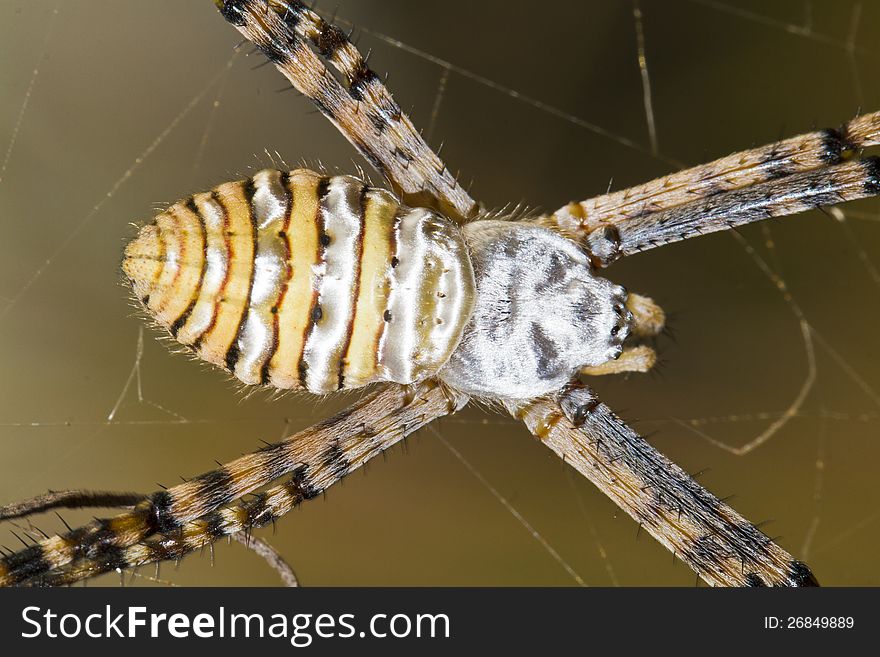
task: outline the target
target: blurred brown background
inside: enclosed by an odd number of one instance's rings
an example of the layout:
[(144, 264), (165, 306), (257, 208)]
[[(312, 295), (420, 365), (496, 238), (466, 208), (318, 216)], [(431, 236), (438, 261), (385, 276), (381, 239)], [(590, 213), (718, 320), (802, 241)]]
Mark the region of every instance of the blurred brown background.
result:
[[(270, 164), (265, 148), (294, 165), (301, 159), (354, 172), (355, 152), (302, 97), (278, 91), (285, 82), (259, 55), (231, 57), (239, 38), (206, 0), (137, 2), (2, 0), (0, 4), (0, 442), (0, 502), (67, 487), (150, 491), (193, 475), (326, 416), (346, 401), (245, 394), (222, 374), (175, 355), (146, 328), (140, 369), (143, 402), (134, 381), (108, 421), (135, 363), (139, 329), (117, 271), (124, 239), (159, 206)], [(318, 10), (367, 29), (359, 41), (377, 72), (389, 71), (392, 91), (453, 167), (489, 207), (519, 202), (546, 208), (636, 183), (749, 146), (846, 120), (858, 110), (879, 110), (880, 5), (854, 2), (662, 2), (641, 1), (658, 148), (653, 155), (646, 121), (632, 3), (320, 2)], [(875, 483), (880, 375), (876, 328), (880, 320), (880, 203), (869, 201), (845, 206), (845, 224), (818, 212), (743, 229), (744, 237), (782, 278), (815, 332), (806, 344), (791, 307), (737, 241), (723, 234), (658, 249), (615, 265), (608, 276), (664, 304), (675, 336), (658, 341), (664, 363), (656, 374), (596, 382), (602, 396), (687, 470), (707, 470), (700, 481), (753, 521), (775, 519), (763, 529), (812, 566), (823, 584), (877, 585), (880, 491)], [(572, 585), (573, 579), (429, 430), (390, 455), (281, 521), (272, 540), (307, 585)], [(436, 427), (589, 585), (693, 585), (695, 577), (602, 496), (511, 421), (474, 407)], [(235, 545), (218, 549), (216, 567), (195, 555), (161, 576), (178, 584), (273, 585), (278, 579), (260, 559)], [(730, 446), (744, 445), (763, 432), (790, 405), (809, 376), (808, 346), (815, 355), (816, 378), (796, 416), (763, 445), (744, 456), (732, 455), (686, 427), (687, 423)], [(62, 528), (51, 516), (38, 523), (46, 532)], [(0, 543), (17, 544), (4, 525)], [(429, 56), (393, 45), (384, 34)]]

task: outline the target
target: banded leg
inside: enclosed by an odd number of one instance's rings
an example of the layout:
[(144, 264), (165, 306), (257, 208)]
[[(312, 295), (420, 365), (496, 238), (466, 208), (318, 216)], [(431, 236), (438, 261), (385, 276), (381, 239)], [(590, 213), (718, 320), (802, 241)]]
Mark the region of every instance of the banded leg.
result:
[[(129, 509), (146, 498), (146, 495), (121, 492), (97, 491), (51, 491), (48, 493), (19, 503), (0, 507), (0, 521), (29, 516), (60, 508), (67, 509), (102, 508)], [(229, 538), (241, 544), (261, 558), (276, 572), (284, 585), (290, 587), (300, 586), (297, 577), (292, 568), (280, 554), (266, 541), (250, 535), (248, 528), (241, 532), (230, 534)], [(60, 585), (63, 583), (62, 572), (79, 568), (77, 561), (45, 577)], [(48, 585), (47, 581), (40, 584)]]
[[(284, 483), (271, 487), (247, 500), (242, 500), (233, 505), (225, 506), (183, 524), (172, 533), (158, 535), (120, 549), (99, 551), (89, 558), (81, 559), (27, 580), (23, 584), (46, 586), (68, 585), (118, 569), (123, 570), (166, 561), (178, 561), (189, 554), (210, 545), (222, 537), (245, 533), (273, 522), (280, 518), (313, 495), (305, 489), (300, 475), (296, 473)], [(364, 455), (363, 463), (387, 447), (372, 446), (372, 452)]]
[(862, 159), (806, 172), (736, 190), (721, 193), (711, 197), (650, 214), (625, 216), (605, 223), (586, 235), (582, 242), (591, 255), (594, 266), (605, 267), (620, 258), (673, 242), (732, 228), (752, 222), (799, 213), (810, 209), (880, 195), (880, 158), (869, 157)]
[[(408, 204), (415, 207), (434, 207), (450, 218), (460, 220), (473, 218), (478, 210), (477, 204), (459, 184), (446, 166), (427, 144), (358, 51), (339, 28), (328, 23), (297, 0), (214, 0), (223, 16), (262, 51), (295, 88), (313, 101), (320, 110), (379, 172), (383, 174)], [(332, 65), (344, 79), (344, 85), (328, 71), (321, 57)]]
[[(285, 487), (288, 502), (311, 499), (374, 456), (434, 419), (459, 410), (469, 401), (465, 396), (452, 392), (437, 382), (431, 380), (412, 386), (391, 385), (380, 389), (341, 413), (282, 441), (235, 460), (218, 469), (167, 490), (152, 494), (131, 511), (109, 519), (101, 519), (62, 535), (52, 537), (0, 560), (0, 586), (38, 582), (76, 561), (79, 572), (95, 574), (105, 568), (126, 568), (125, 550), (157, 533), (169, 536), (180, 533), (188, 524), (200, 518), (219, 518), (210, 514), (288, 474), (292, 477)], [(217, 529), (214, 523), (205, 528), (204, 538), (209, 538)], [(243, 520), (272, 520), (260, 516), (249, 516)]]
[(740, 189), (841, 163), (866, 148), (880, 144), (880, 112), (858, 116), (837, 130), (828, 129), (802, 135), (761, 147), (733, 154), (710, 163), (673, 173), (638, 186), (614, 192), (564, 206), (552, 214), (539, 218), (540, 222), (579, 240), (605, 223), (648, 216), (725, 192)]
[(536, 437), (593, 483), (670, 551), (694, 570), (701, 579), (714, 586), (815, 586), (817, 582), (808, 567), (794, 558), (741, 516), (698, 484), (680, 468), (657, 451), (623, 422), (605, 405), (598, 402), (589, 389), (572, 387), (555, 399), (543, 399), (521, 404), (507, 404), (508, 411), (523, 422)]

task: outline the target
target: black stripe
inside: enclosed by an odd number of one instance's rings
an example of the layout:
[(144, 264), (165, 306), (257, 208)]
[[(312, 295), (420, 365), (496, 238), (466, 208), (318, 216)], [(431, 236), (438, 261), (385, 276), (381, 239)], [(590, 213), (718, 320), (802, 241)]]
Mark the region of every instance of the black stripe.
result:
[(325, 453), (322, 466), (331, 472), (337, 481), (346, 475), (351, 470), (351, 463), (339, 445), (337, 441), (332, 444)]
[(217, 509), (203, 516), (206, 524), (205, 531), (206, 534), (213, 539), (217, 539), (225, 535), (224, 527), (225, 523), (222, 515)]
[(291, 478), (286, 482), (285, 487), (294, 499), (294, 504), (298, 504), (300, 501), (312, 499), (320, 495), (323, 489), (315, 486), (309, 481), (308, 466), (303, 464), (293, 472)]
[(172, 336), (176, 338), (179, 331), (188, 320), (191, 315), (200, 295), (207, 266), (207, 234), (204, 220), (198, 207), (195, 203), (194, 198), (192, 197), (185, 202), (185, 207), (196, 215), (202, 242), (202, 253), (203, 259), (198, 281), (196, 286), (192, 294), (192, 298), (186, 309), (183, 312), (172, 324), (170, 330)]
[(199, 502), (199, 506), (203, 508), (207, 507), (214, 508), (231, 502), (238, 496), (233, 490), (234, 481), (230, 473), (225, 467), (222, 467), (194, 478), (191, 482), (199, 485), (199, 490), (193, 495)]
[(856, 138), (859, 140), (855, 142), (850, 134), (850, 128), (849, 124), (843, 124), (838, 131), (831, 131), (838, 135), (841, 143), (841, 159), (845, 159), (852, 154), (860, 152), (864, 147), (864, 142), (863, 138)]
[(304, 5), (296, 0), (292, 0), (286, 3), (285, 10), (283, 16), (281, 17), (284, 23), (292, 30), (297, 28), (302, 18), (303, 13), (306, 11)]
[(364, 184), (359, 192), (357, 213), (360, 221), (360, 228), (352, 257), (353, 265), (355, 269), (354, 280), (352, 292), (352, 304), (345, 336), (340, 353), (338, 369), (338, 389), (342, 389), (344, 385), (344, 373), (347, 356), (353, 335), (353, 330), (357, 314), (361, 277), (364, 235), (366, 227), (365, 218), (369, 188)]
[(800, 561), (795, 560), (791, 562), (788, 574), (789, 579), (795, 586), (802, 587), (809, 587), (820, 586), (819, 582), (808, 566)]
[(92, 559), (101, 572), (108, 572), (112, 570), (124, 570), (130, 567), (129, 561), (125, 558), (123, 549), (115, 545), (102, 545), (96, 556)]
[(843, 158), (843, 152), (845, 148), (844, 140), (842, 135), (839, 131), (831, 129), (820, 130), (821, 150), (818, 158), (825, 163), (834, 164), (840, 162)]
[(245, 0), (224, 0), (222, 5), (219, 7), (219, 11), (225, 20), (236, 26), (241, 26), (245, 25), (246, 21), (245, 11), (247, 10), (246, 5), (249, 3)]
[(359, 59), (349, 76), (348, 81), (350, 94), (355, 100), (360, 101), (364, 98), (367, 87), (379, 80), (377, 74), (368, 67), (363, 59)]
[(341, 48), (348, 42), (346, 37), (343, 31), (334, 25), (321, 21), (318, 26), (319, 31), (317, 37), (313, 41), (321, 55), (329, 59), (333, 59)]
[(278, 235), (284, 247), (284, 256), (283, 261), (286, 268), (283, 277), (278, 296), (272, 309), (271, 342), (260, 371), (260, 384), (265, 385), (269, 384), (271, 362), (280, 344), (279, 335), (279, 313), (288, 289), (292, 271), (290, 263), (291, 252), (288, 232), (293, 210), (293, 196), (290, 186), (290, 172), (281, 172), (279, 182), (283, 190), (285, 207), (285, 216), (281, 230)]
[(7, 570), (7, 576), (12, 584), (17, 584), (22, 582), (29, 578), (37, 576), (50, 570), (51, 566), (45, 556), (45, 552), (41, 545), (35, 544), (7, 557), (2, 560)]
[(233, 373), (237, 362), (240, 356), (240, 349), (239, 345), (251, 306), (251, 299), (255, 277), (256, 268), (255, 264), (258, 242), (258, 229), (255, 211), (253, 205), (253, 198), (256, 191), (256, 186), (252, 177), (244, 181), (244, 192), (251, 229), (252, 245), (252, 255), (250, 263), (250, 273), (247, 294), (244, 301), (241, 314), (235, 335), (224, 357), (224, 361), (228, 370)]
[(745, 582), (746, 586), (751, 587), (766, 587), (767, 585), (759, 575), (755, 573), (750, 573), (745, 576)]
[[(306, 346), (317, 322), (321, 317), (319, 302), (319, 293), (322, 275), (319, 275), (314, 283), (313, 296), (309, 312), (308, 323), (303, 334), (302, 350), (298, 367), (299, 382), (302, 386), (306, 387), (306, 376), (308, 369), (308, 364), (306, 360)], [(317, 184), (316, 193), (318, 200), (315, 222), (319, 235), (317, 254), (317, 265), (326, 263), (326, 244), (322, 238), (326, 236), (326, 222), (325, 217), (326, 209), (324, 205), (329, 191), (330, 178), (323, 176)]]
[(255, 455), (258, 454), (263, 458), (260, 462), (261, 471), (264, 478), (273, 480), (291, 472), (302, 462), (299, 456), (291, 453), (290, 445), (284, 441), (266, 445), (258, 449)]
[(876, 156), (872, 156), (861, 159), (861, 165), (864, 171), (865, 179), (863, 186), (865, 193), (872, 196), (880, 194), (880, 157)]
[(261, 526), (267, 523), (274, 518), (271, 514), (266, 514), (268, 507), (268, 495), (265, 491), (256, 494), (250, 499), (241, 504), (241, 508), (245, 511), (247, 518), (244, 524), (246, 528), (252, 528)]
[[(764, 180), (771, 180), (784, 177), (792, 173), (790, 158), (791, 156), (790, 147), (783, 142), (779, 142), (767, 147), (767, 153), (760, 159), (760, 163), (765, 165), (763, 170)], [(719, 188), (719, 192), (725, 190)], [(705, 194), (702, 196), (709, 196), (709, 194)]]
[(150, 513), (147, 520), (150, 533), (156, 532), (166, 534), (180, 527), (180, 523), (175, 517), (171, 509), (173, 502), (172, 495), (167, 491), (159, 491), (150, 495), (150, 500), (149, 507)]

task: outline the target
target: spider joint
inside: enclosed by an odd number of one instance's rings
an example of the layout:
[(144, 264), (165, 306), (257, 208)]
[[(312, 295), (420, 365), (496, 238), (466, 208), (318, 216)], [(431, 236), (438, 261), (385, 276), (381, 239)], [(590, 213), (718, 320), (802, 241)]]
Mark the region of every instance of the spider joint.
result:
[(574, 426), (579, 427), (585, 424), (590, 415), (597, 407), (600, 403), (598, 398), (592, 389), (579, 383), (572, 383), (561, 392), (558, 401), (566, 417)]

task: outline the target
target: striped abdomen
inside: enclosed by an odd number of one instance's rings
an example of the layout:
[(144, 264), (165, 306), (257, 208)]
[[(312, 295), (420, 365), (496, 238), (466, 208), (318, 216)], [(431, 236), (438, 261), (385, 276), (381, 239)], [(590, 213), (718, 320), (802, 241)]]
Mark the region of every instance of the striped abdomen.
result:
[(306, 169), (287, 172), (264, 170), (247, 180), (224, 184), (171, 206), (143, 229), (126, 248), (123, 268), (144, 308), (180, 342), (206, 360), (227, 369), (243, 382), (323, 393), (380, 381), (410, 383), (434, 374), (454, 351), (473, 306), (474, 277), (460, 231), (450, 221), (429, 210), (405, 208), (392, 194), (347, 176), (325, 177)]

